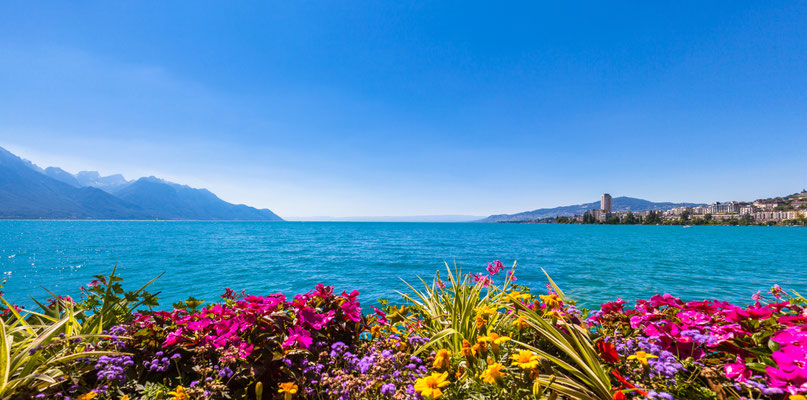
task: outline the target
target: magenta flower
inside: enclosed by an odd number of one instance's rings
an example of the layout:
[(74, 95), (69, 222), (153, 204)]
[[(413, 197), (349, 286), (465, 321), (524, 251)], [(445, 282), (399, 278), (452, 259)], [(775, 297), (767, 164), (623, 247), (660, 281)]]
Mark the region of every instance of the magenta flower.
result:
[(500, 271), (504, 269), (504, 265), (498, 260), (495, 261), (491, 263), (489, 263), (486, 269), (491, 276), (497, 275)]
[(377, 319), (380, 325), (387, 325), (389, 322), (387, 318), (386, 317), (386, 313), (383, 311), (373, 306), (371, 306), (377, 316)]
[(770, 291), (773, 296), (779, 300), (784, 292), (784, 291), (778, 284), (774, 284), (771, 288)]
[(744, 310), (738, 310), (737, 313), (739, 316), (744, 317), (750, 319), (765, 319), (769, 318), (773, 315), (773, 311), (767, 307), (763, 306), (761, 307), (749, 307)]
[(807, 391), (807, 376), (801, 370), (785, 371), (771, 367), (766, 367), (766, 373), (767, 373), (770, 386), (784, 389), (791, 394), (797, 394), (801, 392)]
[(702, 325), (711, 322), (711, 317), (703, 313), (695, 311), (683, 311), (676, 314), (681, 320), (682, 324), (690, 326), (693, 325)]
[(481, 273), (478, 273), (471, 276), (471, 278), (472, 282), (483, 287), (489, 287), (492, 282), (492, 280), (487, 276)]
[(663, 295), (655, 295), (651, 297), (650, 301), (650, 305), (655, 308), (658, 308), (662, 306), (677, 307), (681, 307), (684, 303), (680, 299), (673, 296), (667, 293)]
[(694, 311), (698, 311), (710, 315), (717, 313), (720, 308), (718, 305), (713, 302), (706, 300), (702, 301), (691, 301), (686, 304), (686, 309)]
[(326, 325), (333, 319), (335, 315), (335, 311), (331, 310), (324, 314), (317, 314), (312, 308), (306, 307), (298, 311), (298, 316), (301, 324), (306, 324), (312, 328), (316, 330), (320, 330)]
[(284, 349), (292, 347), (296, 345), (302, 348), (308, 348), (314, 342), (309, 332), (299, 326), (295, 326), (295, 327), (289, 330), (289, 335), (282, 345)]
[(509, 271), (508, 270), (507, 276), (510, 281), (513, 282), (517, 281), (517, 279), (515, 275), (514, 276), (515, 271), (511, 271), (513, 270)]
[(787, 345), (799, 347), (804, 347), (807, 343), (807, 332), (802, 331), (795, 327), (790, 327), (778, 333), (772, 337), (773, 340), (781, 345)]
[(362, 318), (361, 309), (358, 302), (350, 301), (346, 301), (340, 305), (340, 306), (346, 317), (352, 321), (357, 322), (361, 321)]
[(807, 351), (803, 348), (791, 345), (784, 345), (780, 350), (773, 353), (772, 357), (779, 368), (784, 371), (798, 371), (807, 378)]
[(746, 368), (744, 361), (741, 357), (737, 356), (735, 363), (730, 363), (725, 365), (725, 374), (727, 378), (740, 382), (744, 382), (748, 380), (751, 376), (752, 371)]
[(181, 338), (182, 329), (180, 328), (179, 328), (174, 331), (168, 334), (162, 346), (163, 347), (167, 347), (176, 344)]

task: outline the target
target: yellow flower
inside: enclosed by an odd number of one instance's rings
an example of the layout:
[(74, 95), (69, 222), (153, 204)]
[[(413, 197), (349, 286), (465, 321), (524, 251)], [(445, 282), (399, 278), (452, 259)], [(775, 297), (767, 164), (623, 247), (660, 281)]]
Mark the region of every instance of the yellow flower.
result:
[(380, 337), (381, 335), (381, 326), (379, 325), (375, 325), (370, 328), (370, 331), (373, 337)]
[(441, 374), (436, 372), (428, 376), (420, 378), (415, 382), (414, 389), (423, 397), (431, 399), (437, 399), (443, 396), (441, 389), (449, 384), (447, 380), (448, 374), (446, 371)]
[(440, 349), (437, 353), (434, 360), (433, 364), (433, 368), (440, 370), (446, 369), (450, 366), (450, 362), (451, 352), (444, 349)]
[(504, 336), (500, 336), (496, 333), (491, 332), (486, 336), (481, 336), (477, 338), (479, 343), (490, 343), (492, 348), (494, 352), (498, 353), (499, 349), (499, 345), (505, 342), (512, 340), (510, 337)]
[(518, 354), (514, 354), (509, 357), (513, 360), (510, 364), (526, 370), (537, 368), (539, 361), (539, 356), (528, 350), (520, 350)]
[(791, 400), (807, 400), (807, 397), (803, 396), (805, 395), (800, 395), (796, 394), (798, 395), (790, 395), (788, 399)]
[(293, 382), (280, 383), (278, 393), (284, 393), (284, 399), (287, 400), (291, 399), (293, 395), (298, 392), (298, 386)]
[(486, 320), (482, 317), (478, 315), (475, 318), (475, 325), (476, 329), (482, 329), (484, 326), (486, 322)]
[(124, 396), (119, 399), (121, 400), (129, 400), (129, 396), (128, 395), (124, 395)]
[(94, 391), (91, 391), (87, 393), (79, 396), (78, 395), (77, 400), (90, 400), (94, 399), (97, 395), (98, 394)]
[(496, 314), (496, 310), (487, 306), (480, 306), (482, 307), (478, 307), (474, 308), (474, 310), (478, 316), (480, 316), (484, 317), (490, 315)]
[(461, 352), (462, 356), (467, 357), (473, 358), (476, 354), (476, 350), (472, 347), (469, 341), (465, 339), (463, 339)]
[(530, 295), (516, 291), (511, 291), (508, 295), (508, 299), (514, 302), (518, 302), (523, 299), (524, 300), (529, 299)]
[(550, 295), (539, 295), (539, 296), (544, 303), (549, 308), (554, 308), (560, 305), (560, 300), (557, 295), (553, 294), (548, 294)]
[(171, 400), (189, 400), (190, 398), (189, 394), (186, 392), (184, 387), (182, 386), (176, 386), (178, 387), (174, 391), (168, 392), (168, 395), (173, 396), (169, 399)]
[(646, 366), (648, 365), (648, 359), (653, 358), (657, 358), (659, 357), (645, 352), (646, 351), (638, 351), (636, 354), (632, 355), (627, 358), (628, 360), (635, 359), (639, 361), (642, 364)]
[(520, 331), (528, 327), (529, 325), (524, 317), (520, 316), (519, 318), (514, 321), (513, 320), (513, 325)]
[(548, 311), (543, 315), (556, 319), (562, 319), (562, 315), (559, 313), (557, 309), (552, 309)]
[(506, 372), (503, 371), (504, 367), (501, 363), (495, 363), (488, 366), (482, 373), (482, 377), (484, 382), (492, 384), (496, 384), (501, 381)]

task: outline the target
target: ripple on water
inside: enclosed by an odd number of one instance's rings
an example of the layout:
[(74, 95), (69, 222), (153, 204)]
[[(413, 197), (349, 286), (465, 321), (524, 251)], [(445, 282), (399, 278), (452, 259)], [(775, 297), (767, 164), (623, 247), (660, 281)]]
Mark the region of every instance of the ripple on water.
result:
[(160, 291), (165, 304), (192, 296), (216, 301), (225, 287), (265, 294), (280, 291), (290, 295), (310, 290), (318, 282), (334, 285), (339, 290), (360, 290), (362, 300), (371, 303), (381, 297), (398, 300), (396, 292), (408, 290), (400, 278), (415, 284), (419, 275), (428, 281), (437, 270), (444, 271), (444, 261), (453, 266), (455, 262), (467, 272), (482, 271), (487, 262), (498, 259), (510, 266), (517, 259), (519, 283), (541, 291), (546, 283), (541, 268), (546, 269), (565, 291), (588, 306), (620, 297), (632, 300), (666, 292), (689, 299), (720, 298), (745, 303), (756, 290), (766, 291), (774, 282), (802, 291), (807, 285), (807, 230), (758, 227), (727, 227), (593, 226), (482, 224), (192, 222), (58, 221), (0, 221), (0, 270), (6, 280), (5, 297), (27, 305), (29, 295), (44, 296), (40, 284), (77, 297), (78, 287), (92, 280), (92, 275), (108, 273), (114, 264), (132, 288), (165, 271), (165, 275), (153, 285), (153, 291)]

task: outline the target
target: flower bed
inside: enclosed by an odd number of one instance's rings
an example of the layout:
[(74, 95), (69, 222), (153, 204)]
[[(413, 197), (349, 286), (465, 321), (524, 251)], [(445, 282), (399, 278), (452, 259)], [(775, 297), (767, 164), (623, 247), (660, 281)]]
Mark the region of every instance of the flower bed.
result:
[(382, 307), (364, 316), (355, 291), (339, 293), (324, 284), (291, 298), (278, 294), (259, 296), (226, 290), (217, 303), (209, 304), (191, 298), (173, 305), (172, 311), (155, 311), (156, 297), (145, 289), (125, 292), (117, 275), (100, 276), (83, 290), (82, 302), (56, 296), (38, 312), (20, 309), (3, 301), (0, 352), (0, 399), (128, 400), (141, 399), (481, 399), (778, 399), (803, 400), (807, 389), (807, 301), (797, 293), (788, 294), (775, 285), (768, 297), (755, 294), (750, 305), (740, 306), (716, 300), (683, 301), (667, 294), (637, 301), (631, 309), (621, 299), (592, 310), (579, 310), (550, 279), (545, 292), (535, 294), (516, 284), (515, 266), (509, 270), (496, 260), (482, 273), (466, 275), (448, 267), (444, 280), (440, 274), (417, 289), (413, 285), (397, 306), (382, 301)]

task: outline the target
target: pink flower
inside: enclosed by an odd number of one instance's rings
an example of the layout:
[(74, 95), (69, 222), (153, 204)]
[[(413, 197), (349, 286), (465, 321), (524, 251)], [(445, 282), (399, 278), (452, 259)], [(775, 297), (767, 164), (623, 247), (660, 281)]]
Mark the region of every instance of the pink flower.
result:
[(282, 345), (284, 349), (292, 347), (296, 345), (306, 349), (314, 342), (309, 332), (299, 326), (295, 326), (295, 327), (289, 330), (289, 335)]
[(327, 298), (333, 295), (334, 289), (332, 286), (326, 286), (321, 283), (318, 283), (314, 292), (314, 296), (321, 298)]
[(778, 284), (774, 284), (771, 288), (770, 291), (773, 296), (779, 300), (784, 292), (784, 291)]
[(712, 318), (707, 315), (699, 312), (693, 311), (682, 311), (677, 314), (677, 317), (681, 319), (682, 324), (689, 326), (694, 325), (702, 325), (710, 322)]
[(791, 394), (797, 394), (801, 392), (807, 391), (807, 376), (800, 370), (786, 371), (768, 366), (766, 369), (770, 386), (784, 389)]
[(713, 302), (706, 300), (702, 301), (691, 301), (686, 304), (686, 308), (693, 311), (699, 311), (703, 313), (711, 315), (717, 313), (719, 309), (719, 306)]
[(797, 370), (806, 377), (807, 375), (807, 352), (803, 348), (790, 345), (786, 345), (781, 348), (772, 354), (772, 357), (780, 369), (786, 371), (792, 371)]
[(601, 310), (603, 314), (619, 313), (620, 315), (623, 311), (623, 306), (626, 302), (619, 297), (618, 299), (612, 302), (605, 303), (601, 305)]
[(761, 307), (749, 307), (745, 310), (740, 310), (736, 312), (740, 316), (751, 319), (766, 319), (772, 317), (773, 311), (767, 307), (763, 306)]
[(316, 330), (320, 330), (332, 320), (335, 315), (335, 311), (331, 310), (324, 314), (317, 314), (313, 309), (309, 308), (305, 308), (298, 311), (298, 315), (301, 324), (307, 324), (312, 328)]
[(725, 365), (725, 374), (727, 378), (740, 382), (744, 382), (748, 380), (751, 376), (751, 370), (747, 369), (743, 360), (741, 357), (737, 356), (735, 363), (730, 363)]
[(166, 347), (173, 345), (177, 343), (181, 337), (182, 330), (183, 329), (179, 328), (174, 331), (168, 334), (162, 346), (163, 348)]
[(486, 276), (481, 273), (478, 273), (471, 276), (471, 280), (476, 284), (486, 288), (487, 287), (493, 282), (490, 278), (491, 277)]
[(680, 299), (673, 296), (669, 294), (665, 293), (664, 295), (655, 295), (651, 297), (650, 301), (650, 305), (654, 307), (654, 308), (658, 308), (662, 306), (677, 307), (681, 307), (684, 303)]
[(371, 306), (377, 316), (377, 319), (380, 325), (387, 325), (389, 322), (386, 317), (386, 315), (384, 311), (380, 310), (373, 306)]
[(350, 301), (350, 300), (341, 304), (340, 307), (344, 313), (347, 318), (355, 322), (361, 321), (362, 315), (360, 306), (358, 302)]
[(772, 337), (772, 341), (773, 340), (781, 345), (788, 345), (798, 347), (804, 347), (807, 343), (807, 332), (801, 331), (794, 327), (790, 327), (778, 333)]
[(807, 326), (807, 316), (799, 315), (786, 315), (788, 316), (783, 316), (778, 319), (779, 323), (784, 325), (791, 326), (803, 325)]
[(500, 271), (504, 269), (504, 265), (498, 260), (497, 260), (492, 263), (489, 263), (486, 269), (491, 276), (497, 275)]
[(517, 281), (517, 279), (515, 275), (514, 276), (515, 271), (511, 271), (513, 270), (509, 271), (508, 270), (507, 276), (510, 281), (513, 282)]
[(206, 318), (196, 321), (188, 322), (187, 327), (189, 330), (196, 331), (202, 330), (207, 328), (211, 323), (210, 319)]

